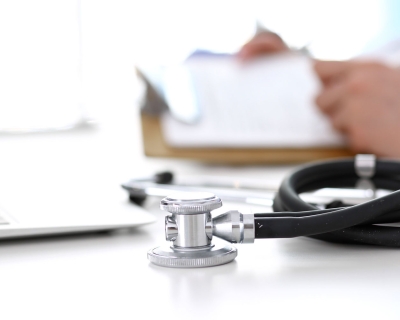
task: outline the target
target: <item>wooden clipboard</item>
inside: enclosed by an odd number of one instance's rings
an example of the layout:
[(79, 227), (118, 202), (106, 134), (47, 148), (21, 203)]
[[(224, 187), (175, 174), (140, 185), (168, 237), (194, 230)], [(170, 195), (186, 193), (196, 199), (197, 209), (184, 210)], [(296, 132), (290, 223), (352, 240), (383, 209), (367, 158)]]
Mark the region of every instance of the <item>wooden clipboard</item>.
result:
[(284, 164), (299, 163), (323, 159), (354, 156), (348, 149), (342, 148), (300, 148), (296, 149), (280, 148), (181, 148), (173, 147), (167, 144), (163, 136), (160, 119), (163, 112), (169, 112), (169, 108), (165, 101), (146, 77), (140, 70), (136, 69), (137, 74), (145, 85), (145, 94), (141, 106), (141, 119), (143, 146), (145, 155), (151, 157), (158, 157), (188, 159), (211, 163), (242, 165), (269, 164)]
[(142, 113), (141, 118), (142, 132), (144, 152), (146, 156), (153, 157), (159, 157), (189, 159), (194, 160), (211, 163), (243, 165), (258, 164), (283, 164), (298, 163), (332, 158), (355, 156), (349, 150), (342, 148), (322, 148), (280, 149), (250, 148), (242, 148), (238, 149), (232, 148), (177, 148), (168, 145), (163, 136), (159, 116)]

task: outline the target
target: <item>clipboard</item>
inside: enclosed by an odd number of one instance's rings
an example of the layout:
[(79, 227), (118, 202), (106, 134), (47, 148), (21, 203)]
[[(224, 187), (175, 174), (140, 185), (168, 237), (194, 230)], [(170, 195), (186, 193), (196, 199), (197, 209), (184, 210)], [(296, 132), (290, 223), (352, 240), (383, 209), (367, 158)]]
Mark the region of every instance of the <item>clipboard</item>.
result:
[(198, 147), (194, 148), (182, 147), (175, 147), (168, 145), (163, 135), (161, 124), (160, 117), (164, 112), (169, 112), (168, 105), (162, 97), (140, 70), (136, 69), (138, 75), (145, 84), (145, 93), (141, 105), (141, 110), (140, 114), (144, 154), (149, 157), (154, 157), (186, 159), (209, 163), (239, 165), (287, 164), (299, 163), (334, 158), (354, 156), (354, 153), (347, 149), (342, 147), (322, 148), (217, 148), (213, 147), (209, 148)]
[(294, 149), (244, 148), (239, 149), (231, 148), (177, 148), (168, 145), (163, 137), (160, 120), (158, 116), (141, 113), (141, 119), (143, 146), (145, 155), (151, 157), (158, 157), (187, 159), (210, 163), (238, 165), (285, 164), (297, 163), (333, 158), (355, 156), (349, 150), (342, 148), (334, 148), (324, 149), (320, 148)]

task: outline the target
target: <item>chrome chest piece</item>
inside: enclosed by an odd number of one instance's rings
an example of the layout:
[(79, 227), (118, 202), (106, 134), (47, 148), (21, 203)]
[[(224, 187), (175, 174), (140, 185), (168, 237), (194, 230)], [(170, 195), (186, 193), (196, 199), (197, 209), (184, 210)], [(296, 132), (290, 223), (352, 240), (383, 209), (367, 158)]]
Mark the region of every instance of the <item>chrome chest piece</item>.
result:
[(213, 236), (220, 238), (233, 243), (250, 243), (254, 242), (254, 215), (251, 214), (245, 215), (237, 211), (229, 211), (212, 219), (210, 212), (222, 206), (222, 202), (220, 198), (211, 193), (178, 193), (167, 197), (162, 200), (160, 205), (161, 209), (170, 213), (165, 219), (165, 232), (166, 240), (171, 241), (171, 245), (154, 248), (148, 252), (148, 259), (154, 264), (167, 267), (186, 267), (186, 268), (215, 266), (228, 263), (234, 260), (237, 255), (237, 249), (228, 243), (223, 241), (213, 244), (212, 241)]

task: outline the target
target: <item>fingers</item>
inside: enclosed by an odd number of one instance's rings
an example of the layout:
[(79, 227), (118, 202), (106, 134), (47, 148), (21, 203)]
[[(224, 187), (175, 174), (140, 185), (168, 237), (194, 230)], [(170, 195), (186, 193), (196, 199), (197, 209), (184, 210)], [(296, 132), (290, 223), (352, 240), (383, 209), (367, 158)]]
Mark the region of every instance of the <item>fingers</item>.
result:
[(354, 67), (355, 63), (351, 61), (318, 61), (318, 60), (314, 62), (314, 69), (318, 77), (319, 77), (323, 84), (328, 85), (332, 80), (336, 80), (344, 77), (349, 74)]
[[(355, 89), (361, 87), (359, 79), (361, 79), (357, 66), (354, 62), (346, 61), (315, 61), (314, 66), (316, 72), (323, 84), (323, 87), (319, 95), (317, 96), (315, 101), (320, 110), (328, 116), (332, 117), (339, 112), (354, 94)], [(335, 128), (343, 127), (340, 125), (334, 125)]]
[(321, 92), (316, 98), (315, 102), (322, 112), (329, 115), (336, 111), (341, 105), (345, 96), (346, 90), (346, 86), (344, 82), (338, 82), (328, 87), (324, 88)]
[(348, 86), (347, 82), (349, 75), (349, 70), (351, 67), (351, 63), (347, 62), (329, 61), (315, 61), (314, 68), (317, 74), (324, 85), (321, 91), (315, 100), (318, 107), (322, 112), (328, 116), (333, 127), (338, 131), (346, 133), (348, 129), (349, 112), (348, 108), (349, 98)]
[(326, 80), (320, 93), (316, 98), (316, 104), (323, 112), (329, 115), (342, 106), (344, 102), (355, 97), (360, 97), (365, 98), (375, 94), (381, 94), (382, 86), (384, 87), (382, 77), (382, 72), (387, 72), (387, 67), (374, 63), (346, 62), (325, 62), (319, 61), (315, 63), (315, 68), (322, 80)]
[(329, 114), (327, 114), (333, 128), (338, 131), (344, 133), (348, 133), (350, 126), (351, 125), (353, 120), (352, 115), (352, 109), (351, 111), (352, 104), (347, 101), (337, 105), (335, 109), (334, 107)]
[(330, 114), (329, 116), (332, 127), (336, 130), (345, 134), (348, 142), (351, 149), (356, 152), (360, 152), (369, 151), (368, 131), (369, 129), (365, 127), (364, 121), (359, 121), (361, 109), (356, 106), (360, 106), (359, 101), (355, 100), (346, 102), (344, 106), (338, 109), (337, 112)]
[(367, 75), (372, 73), (376, 73), (381, 71), (387, 67), (381, 63), (376, 61), (358, 61), (354, 60), (346, 61), (320, 61), (316, 60), (314, 63), (314, 69), (317, 75), (320, 79), (324, 85), (329, 85), (333, 81), (338, 81), (355, 74), (359, 75), (363, 73)]
[(288, 50), (288, 48), (281, 38), (277, 35), (269, 32), (265, 32), (255, 36), (254, 38), (244, 45), (238, 53), (238, 57), (243, 60), (247, 60), (264, 54), (280, 52)]

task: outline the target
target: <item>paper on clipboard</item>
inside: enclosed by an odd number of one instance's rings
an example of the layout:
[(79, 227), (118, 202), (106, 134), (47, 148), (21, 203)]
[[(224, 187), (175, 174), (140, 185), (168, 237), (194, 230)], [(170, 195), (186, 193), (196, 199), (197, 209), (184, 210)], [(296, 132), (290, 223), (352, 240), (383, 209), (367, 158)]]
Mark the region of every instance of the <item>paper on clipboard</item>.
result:
[(344, 146), (344, 138), (332, 129), (328, 121), (317, 109), (314, 103), (315, 96), (319, 89), (319, 82), (312, 69), (311, 61), (308, 57), (297, 54), (279, 54), (244, 63), (231, 56), (202, 56), (189, 58), (180, 68), (184, 68), (190, 76), (191, 83), (185, 85), (184, 93), (185, 101), (179, 99), (179, 91), (184, 89), (178, 85), (169, 87), (175, 88), (176, 92), (169, 93), (167, 102), (172, 110), (174, 106), (185, 107), (188, 103), (187, 110), (198, 110), (198, 121), (189, 124), (178, 120), (169, 113), (162, 114), (162, 128), (164, 137), (169, 145), (176, 147), (198, 147), (273, 148), (305, 148), (310, 147), (325, 148)]

